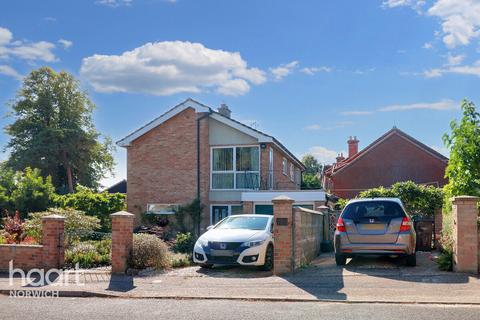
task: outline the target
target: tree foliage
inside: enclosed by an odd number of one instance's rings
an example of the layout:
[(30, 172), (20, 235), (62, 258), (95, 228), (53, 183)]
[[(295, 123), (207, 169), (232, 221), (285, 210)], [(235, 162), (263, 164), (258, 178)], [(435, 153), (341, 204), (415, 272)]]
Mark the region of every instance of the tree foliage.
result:
[(303, 156), (302, 161), (302, 163), (305, 165), (306, 169), (304, 173), (306, 174), (315, 175), (321, 172), (322, 165), (321, 165), (313, 155), (309, 154)]
[(449, 163), (446, 170), (446, 177), (450, 180), (445, 187), (445, 191), (448, 198), (461, 195), (471, 195), (476, 196), (480, 195), (480, 115), (477, 111), (473, 102), (463, 100), (461, 107), (463, 115), (460, 121), (454, 120), (450, 122), (451, 134), (446, 133), (443, 137), (444, 142), (446, 146), (450, 151), (450, 156)]
[(73, 192), (75, 184), (80, 184), (95, 188), (99, 187), (99, 182), (107, 173), (111, 172), (114, 162), (111, 153), (114, 147), (107, 137), (100, 143), (100, 135), (95, 129), (92, 118), (92, 112), (95, 106), (90, 100), (85, 92), (80, 89), (79, 82), (71, 75), (63, 71), (58, 73), (47, 67), (43, 67), (31, 72), (24, 80), (22, 88), (18, 91), (16, 99), (11, 103), (12, 115), (15, 120), (13, 124), (7, 126), (6, 131), (11, 137), (7, 147), (11, 152), (7, 163), (14, 170), (23, 170), (27, 167), (39, 168), (44, 176), (51, 176), (54, 186), (61, 192)]
[(321, 189), (321, 182), (319, 178), (319, 174), (322, 170), (322, 166), (312, 154), (308, 154), (302, 157), (302, 163), (305, 165), (306, 169), (302, 176), (302, 180), (301, 187), (303, 189)]
[(442, 189), (430, 186), (419, 185), (411, 181), (401, 182), (393, 184), (391, 188), (386, 188), (382, 187), (366, 190), (358, 194), (360, 198), (394, 197), (400, 198), (408, 212), (415, 217), (433, 217), (435, 210), (442, 208), (443, 200), (443, 193)]
[(32, 169), (28, 167), (23, 171), (19, 171), (15, 172), (8, 168), (0, 165), (0, 205), (3, 212), (7, 211), (11, 213), (18, 210), (22, 217), (26, 217), (27, 213), (46, 210), (52, 203), (55, 190), (50, 177), (43, 178), (39, 169)]
[(97, 193), (92, 189), (82, 186), (77, 186), (77, 192), (64, 195), (56, 195), (54, 198), (54, 204), (61, 208), (71, 208), (85, 212), (89, 216), (94, 216), (100, 218), (101, 227), (102, 231), (109, 231), (111, 228), (111, 221), (110, 214), (120, 211), (125, 209), (125, 194), (115, 193), (111, 194), (107, 192)]

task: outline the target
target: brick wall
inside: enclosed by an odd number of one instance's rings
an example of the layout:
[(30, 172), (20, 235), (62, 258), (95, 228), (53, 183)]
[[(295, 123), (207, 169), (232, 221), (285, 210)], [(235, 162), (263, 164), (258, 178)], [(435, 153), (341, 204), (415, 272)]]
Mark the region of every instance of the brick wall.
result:
[(46, 269), (63, 267), (64, 261), (64, 217), (56, 215), (51, 215), (42, 218), (42, 245), (23, 245), (19, 244), (11, 245), (0, 245), (0, 270), (3, 271), (9, 270), (9, 262), (13, 259), (13, 267), (26, 270), (34, 268)]
[(479, 269), (479, 251), (478, 228), (477, 221), (479, 213), (477, 205), (480, 198), (465, 196), (460, 196), (452, 199), (453, 229), (453, 238), (454, 244), (453, 249), (454, 271), (461, 272), (478, 273)]
[[(274, 175), (274, 190), (299, 190), (300, 186), (290, 179), (290, 164), (292, 163), (287, 156), (273, 145), (273, 153)], [(264, 173), (268, 174), (269, 154), (269, 148), (267, 148), (262, 150), (262, 155), (265, 153), (266, 160), (263, 160), (264, 157), (262, 156), (262, 169)], [(287, 175), (283, 174), (283, 169), (282, 164), (283, 158), (287, 158)], [(299, 169), (298, 166), (294, 165), (296, 169)], [(263, 167), (266, 165), (266, 168)]]
[[(187, 204), (197, 197), (197, 118), (204, 114), (197, 114), (194, 109), (188, 108), (145, 134), (132, 142), (131, 146), (127, 147), (127, 188), (128, 192), (127, 203), (128, 211), (135, 214), (135, 224), (139, 225), (141, 213), (146, 211), (146, 203)], [(208, 139), (208, 119), (202, 119), (200, 123), (200, 133), (201, 147), (200, 156), (201, 200), (205, 207), (203, 214), (204, 227), (208, 226), (209, 216), (208, 194), (210, 177), (209, 172), (210, 149)]]
[(332, 193), (340, 197), (348, 199), (355, 197), (360, 191), (381, 186), (388, 187), (395, 183), (409, 180), (419, 183), (437, 183), (440, 187), (446, 183), (445, 174), (446, 163), (415, 145), (407, 141), (399, 135), (392, 135), (383, 142), (354, 162), (335, 174), (332, 178), (333, 180), (333, 188)]
[(274, 207), (274, 273), (278, 275), (292, 272), (304, 264), (307, 264), (320, 254), (321, 242), (323, 238), (323, 214), (316, 211), (299, 208), (292, 209), (293, 200), (285, 196), (279, 196), (272, 200)]
[(297, 229), (299, 230), (298, 238), (296, 246), (301, 254), (300, 259), (300, 264), (307, 264), (320, 254), (321, 247), (321, 243), (323, 239), (323, 223), (324, 215), (319, 212), (309, 210), (301, 208), (295, 208), (295, 215), (301, 217), (298, 220), (299, 224)]

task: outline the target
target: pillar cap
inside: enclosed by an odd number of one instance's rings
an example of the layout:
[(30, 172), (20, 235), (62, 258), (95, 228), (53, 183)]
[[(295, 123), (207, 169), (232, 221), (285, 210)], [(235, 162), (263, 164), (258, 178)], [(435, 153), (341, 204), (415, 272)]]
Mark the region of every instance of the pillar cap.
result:
[(473, 196), (469, 196), (464, 195), (460, 196), (452, 197), (451, 200), (453, 203), (458, 202), (474, 202), (474, 203), (479, 201), (480, 199), (480, 197)]
[(285, 195), (280, 195), (272, 199), (272, 202), (289, 202), (293, 203), (295, 201), (289, 197)]
[(130, 213), (126, 211), (120, 211), (109, 215), (113, 218), (134, 218), (134, 214)]
[(42, 220), (65, 220), (65, 217), (60, 215), (54, 214), (53, 214), (46, 216), (42, 217)]

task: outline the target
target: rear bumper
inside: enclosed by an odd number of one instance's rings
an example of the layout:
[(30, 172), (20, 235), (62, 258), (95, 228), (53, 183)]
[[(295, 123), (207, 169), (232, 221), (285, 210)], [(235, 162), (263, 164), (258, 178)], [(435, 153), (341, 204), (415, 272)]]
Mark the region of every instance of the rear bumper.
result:
[(351, 243), (345, 233), (341, 232), (335, 232), (335, 253), (339, 254), (343, 254), (347, 256), (364, 255), (410, 255), (415, 253), (415, 236), (410, 233), (400, 233), (395, 243)]

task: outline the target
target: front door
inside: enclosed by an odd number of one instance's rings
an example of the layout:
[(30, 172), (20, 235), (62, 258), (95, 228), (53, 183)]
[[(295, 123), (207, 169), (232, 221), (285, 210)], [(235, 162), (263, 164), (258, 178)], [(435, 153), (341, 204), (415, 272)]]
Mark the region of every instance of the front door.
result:
[(214, 225), (218, 222), (224, 218), (228, 216), (228, 210), (229, 210), (228, 206), (212, 206), (212, 225)]

